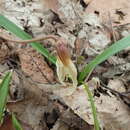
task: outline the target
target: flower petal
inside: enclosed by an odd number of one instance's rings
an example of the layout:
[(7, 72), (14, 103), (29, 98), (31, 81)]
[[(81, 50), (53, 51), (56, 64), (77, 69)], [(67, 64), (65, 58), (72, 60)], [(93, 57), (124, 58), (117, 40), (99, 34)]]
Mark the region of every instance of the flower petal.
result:
[(57, 58), (56, 64), (57, 68), (57, 73), (59, 80), (61, 83), (61, 84), (65, 85), (64, 81), (65, 79), (65, 77), (69, 76), (72, 80), (74, 88), (75, 86), (76, 88), (78, 83), (77, 80), (77, 70), (75, 66), (71, 60), (69, 60), (69, 64), (66, 66), (61, 62), (60, 58)]

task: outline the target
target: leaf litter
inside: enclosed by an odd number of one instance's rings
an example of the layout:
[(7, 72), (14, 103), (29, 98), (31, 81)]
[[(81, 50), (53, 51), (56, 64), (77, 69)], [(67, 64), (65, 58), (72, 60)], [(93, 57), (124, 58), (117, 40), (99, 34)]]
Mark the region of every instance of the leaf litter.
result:
[[(78, 86), (78, 89), (73, 89), (72, 84), (68, 82), (67, 87), (64, 87), (58, 83), (56, 85), (57, 79), (54, 67), (44, 58), (39, 54), (28, 46), (12, 43), (5, 44), (6, 41), (0, 41), (0, 70), (1, 76), (6, 71), (12, 67), (15, 71), (12, 82), (11, 84), (7, 107), (10, 111), (15, 113), (19, 120), (26, 122), (33, 130), (43, 130), (41, 129), (50, 130), (62, 130), (75, 129), (77, 128), (81, 130), (88, 129), (93, 129), (93, 119), (89, 102), (85, 92), (82, 86)], [(83, 6), (83, 1), (73, 0), (57, 0), (49, 1), (51, 0), (29, 1), (23, 0), (21, 1), (5, 0), (2, 6), (1, 12), (20, 27), (34, 36), (53, 34), (57, 34), (61, 37), (66, 39), (71, 49), (72, 59), (76, 65), (78, 56), (80, 56), (73, 52), (76, 51), (83, 57), (78, 64), (78, 70), (81, 70), (83, 66), (82, 62), (89, 63), (96, 55), (101, 53), (106, 48), (114, 41), (114, 36), (112, 32), (116, 33), (117, 39), (129, 35), (129, 1), (115, 1), (116, 4), (111, 1), (107, 1), (107, 4), (103, 4), (104, 0), (98, 2), (95, 0), (91, 1), (84, 0), (84, 4), (88, 6)], [(129, 47), (115, 56), (112, 57), (98, 67), (95, 70), (87, 83), (88, 83), (90, 89), (93, 94), (95, 103), (96, 106), (101, 127), (107, 130), (129, 130), (129, 126), (130, 120), (129, 115), (130, 113), (128, 100), (124, 100), (124, 95), (122, 99), (121, 94), (125, 94), (129, 89), (129, 73), (130, 69), (129, 60)], [(50, 50), (52, 50), (52, 46), (46, 41), (46, 47)], [(78, 44), (79, 48), (74, 48), (77, 38), (79, 39)], [(18, 55), (19, 61), (16, 57), (12, 57), (12, 52)], [(0, 30), (6, 34), (11, 35), (3, 29)], [(113, 90), (109, 90), (102, 85), (104, 85)], [(78, 126), (74, 123), (79, 121)], [(71, 121), (70, 125), (67, 116)], [(108, 24), (112, 21), (112, 25)], [(96, 81), (94, 77), (98, 77)], [(129, 94), (125, 95), (129, 98)]]

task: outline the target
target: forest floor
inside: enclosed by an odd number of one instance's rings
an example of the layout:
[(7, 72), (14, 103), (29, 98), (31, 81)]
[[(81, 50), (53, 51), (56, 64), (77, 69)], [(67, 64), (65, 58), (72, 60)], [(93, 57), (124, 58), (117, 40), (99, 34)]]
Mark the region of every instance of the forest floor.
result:
[[(0, 12), (23, 30), (28, 33), (33, 37), (37, 37), (50, 35), (54, 35), (66, 39), (70, 52), (72, 61), (76, 66), (79, 73), (82, 69), (82, 68), (98, 55), (115, 42), (124, 37), (129, 35), (130, 31), (130, 0), (86, 0), (4, 0), (0, 2)], [(58, 83), (58, 78), (56, 72), (56, 67), (28, 44), (22, 44), (11, 42), (1, 39), (0, 40), (0, 76), (2, 77), (8, 70), (13, 69), (13, 75), (9, 93), (7, 107), (9, 111), (15, 113), (25, 130), (94, 130), (94, 124), (90, 104), (87, 95), (82, 86), (78, 86), (78, 88), (74, 93), (70, 94), (68, 93), (72, 91), (68, 88), (65, 88)], [(90, 89), (94, 95), (94, 99), (101, 127), (105, 130), (130, 130), (130, 103), (129, 99), (130, 75), (130, 48), (128, 47), (96, 67), (87, 81)], [(53, 46), (49, 40), (41, 42), (48, 49), (50, 53), (55, 55), (55, 51), (54, 44)], [(0, 32), (12, 39), (19, 39), (7, 30), (1, 27)], [(0, 130), (8, 130), (3, 128), (9, 123), (10, 118), (9, 115)], [(53, 89), (56, 85), (59, 89)], [(126, 96), (120, 96), (124, 94)]]

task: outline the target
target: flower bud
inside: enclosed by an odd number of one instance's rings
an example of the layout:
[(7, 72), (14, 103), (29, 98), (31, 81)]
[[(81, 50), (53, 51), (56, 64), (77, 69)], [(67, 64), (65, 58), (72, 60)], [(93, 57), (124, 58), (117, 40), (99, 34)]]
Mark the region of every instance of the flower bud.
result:
[(57, 54), (62, 63), (66, 66), (69, 64), (70, 57), (68, 49), (66, 45), (62, 42), (60, 44), (59, 42), (56, 48), (57, 52)]
[(64, 81), (66, 77), (70, 77), (72, 79), (73, 85), (75, 88), (77, 85), (77, 70), (75, 66), (70, 57), (68, 49), (65, 43), (63, 42), (65, 41), (59, 40), (58, 44), (56, 48), (57, 52), (57, 59), (56, 63), (57, 69), (57, 74), (60, 82), (64, 85), (65, 85)]

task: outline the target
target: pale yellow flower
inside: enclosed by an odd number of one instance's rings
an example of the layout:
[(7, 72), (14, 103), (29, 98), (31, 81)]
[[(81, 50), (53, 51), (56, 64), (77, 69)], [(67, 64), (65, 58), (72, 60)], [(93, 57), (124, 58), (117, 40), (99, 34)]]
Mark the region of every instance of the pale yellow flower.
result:
[(73, 85), (75, 88), (77, 85), (77, 70), (75, 66), (70, 57), (68, 49), (65, 43), (61, 40), (60, 40), (56, 48), (57, 52), (57, 59), (56, 63), (57, 71), (57, 75), (59, 79), (60, 83), (63, 83), (61, 84), (65, 85), (65, 82), (64, 81), (66, 77), (70, 77), (72, 79)]

